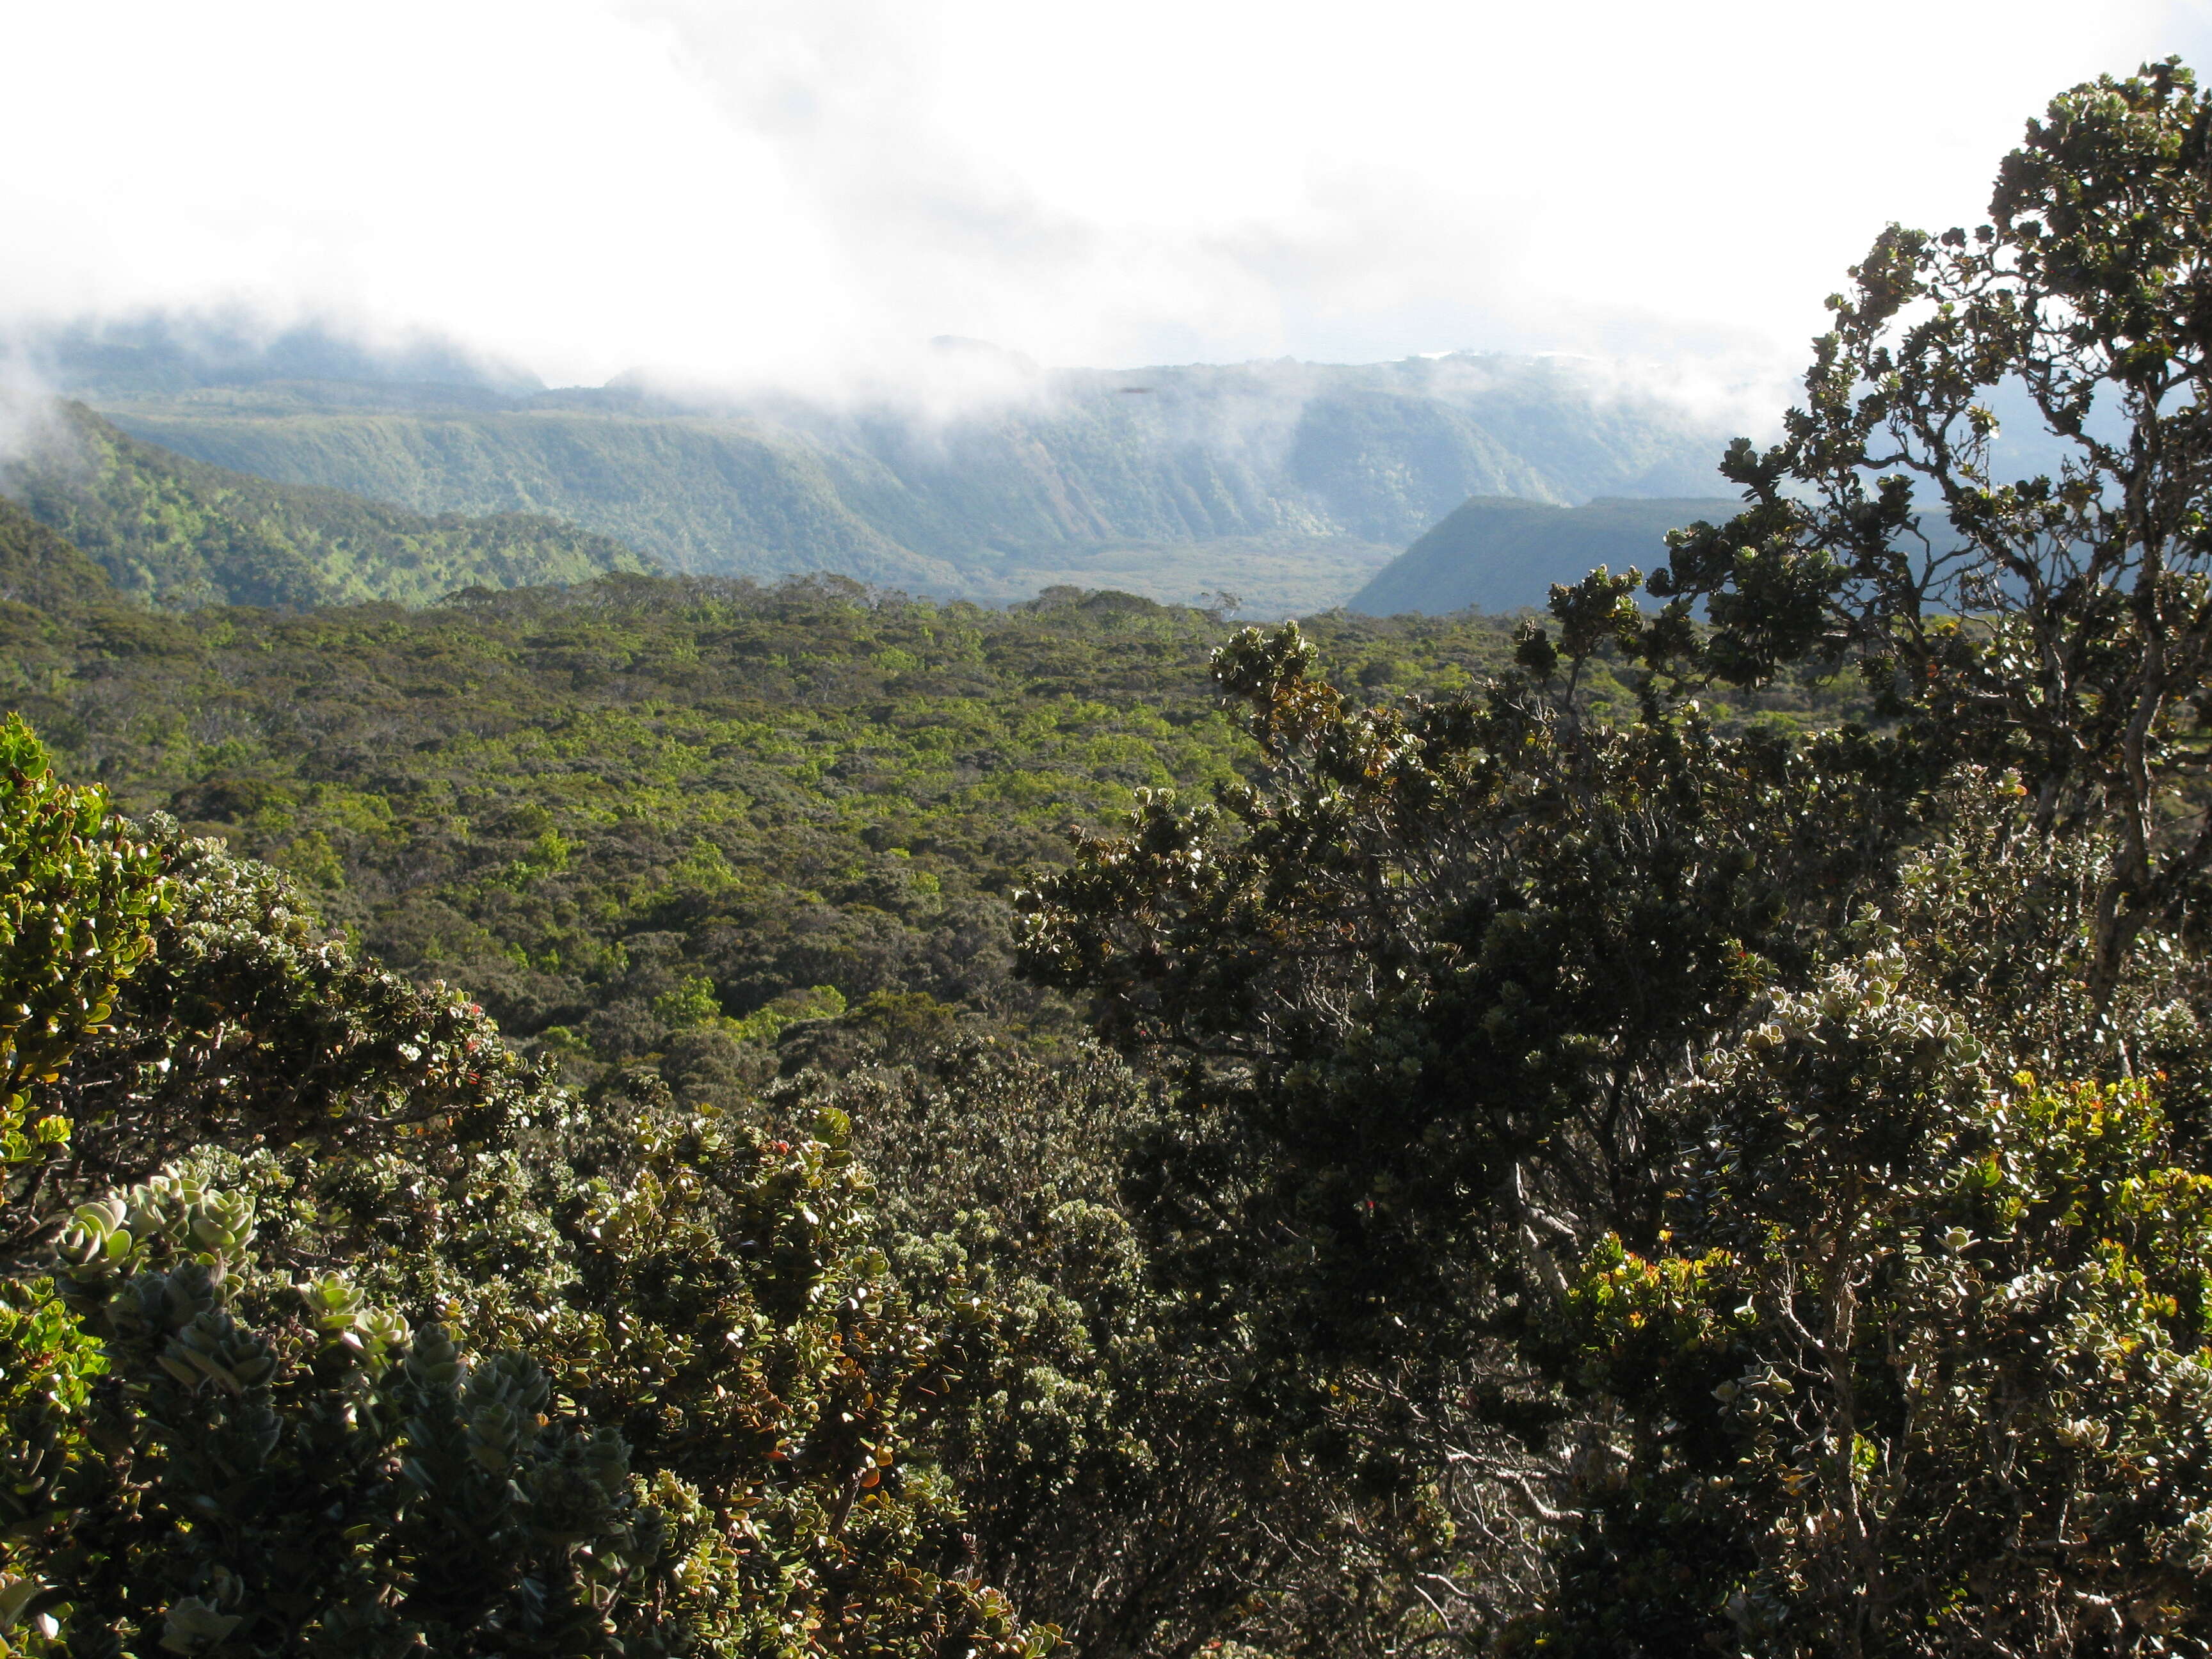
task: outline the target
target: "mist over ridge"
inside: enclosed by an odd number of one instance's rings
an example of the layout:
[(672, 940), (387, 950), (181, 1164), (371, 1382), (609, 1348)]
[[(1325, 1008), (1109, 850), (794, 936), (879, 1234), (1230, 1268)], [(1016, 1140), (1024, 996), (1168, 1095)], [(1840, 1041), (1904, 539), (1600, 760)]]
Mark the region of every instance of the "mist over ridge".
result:
[(1227, 588), (1283, 612), (1340, 603), (1409, 543), (1474, 495), (1576, 506), (1599, 496), (1694, 497), (1714, 494), (1713, 462), (1744, 412), (1597, 359), (1456, 353), (1366, 365), (1275, 361), (1120, 369), (1050, 368), (981, 342), (941, 338), (912, 360), (810, 386), (716, 387), (642, 369), (593, 387), (546, 387), (528, 372), (428, 337), (379, 344), (311, 324), (255, 335), (249, 325), (149, 318), (120, 327), (56, 331), (22, 353), (52, 389), (85, 400), (125, 431), (197, 460), (288, 483), (331, 487), (420, 513), (549, 514), (619, 539), (673, 569), (758, 577), (823, 568), (915, 592), (1005, 601), (1057, 583), (1120, 587), (1176, 600)]

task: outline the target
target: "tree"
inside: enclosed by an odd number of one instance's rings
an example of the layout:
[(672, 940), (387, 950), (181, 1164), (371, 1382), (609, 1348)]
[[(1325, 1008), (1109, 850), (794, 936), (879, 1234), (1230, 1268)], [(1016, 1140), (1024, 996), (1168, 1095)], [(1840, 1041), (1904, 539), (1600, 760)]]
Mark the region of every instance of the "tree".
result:
[[(1536, 1595), (1577, 1409), (1538, 1363), (1532, 1326), (1583, 1249), (1610, 1231), (1654, 1243), (1683, 1122), (1670, 1094), (1686, 1056), (1733, 1029), (1771, 985), (1808, 975), (1826, 936), (1893, 875), (1917, 777), (1888, 745), (1842, 733), (1796, 751), (1765, 737), (1728, 737), (1688, 710), (1616, 729), (1583, 717), (1557, 653), (1462, 699), (1358, 710), (1316, 675), (1314, 649), (1289, 627), (1239, 634), (1217, 657), (1217, 674), (1267, 758), (1257, 778), (1212, 808), (1151, 797), (1122, 836), (1080, 839), (1075, 864), (1027, 899), (1026, 971), (1092, 996), (1103, 1030), (1170, 1081), (1169, 1103), (1130, 1153), (1128, 1184), (1156, 1268), (1177, 1289), (1187, 1341), (1219, 1345), (1209, 1364), (1240, 1374), (1239, 1401), (1292, 1456), (1397, 1506), (1401, 1539), (1426, 1502), (1460, 1544), (1364, 1570), (1380, 1604), (1405, 1608), (1397, 1638), (1481, 1644)], [(1600, 648), (1562, 602), (1570, 663)]]
[[(1394, 1368), (1419, 1350), (1448, 1364), (1556, 1273), (1555, 1254), (1611, 1229), (1649, 1238), (1674, 1129), (1656, 1109), (1686, 1051), (1729, 1029), (1766, 985), (1808, 973), (1826, 936), (1893, 876), (1922, 776), (1893, 746), (1845, 732), (1804, 745), (1719, 732), (1692, 708), (1613, 728), (1581, 717), (1556, 653), (1459, 700), (1359, 710), (1317, 676), (1315, 649), (1289, 624), (1268, 635), (1248, 629), (1218, 653), (1216, 673), (1267, 758), (1255, 781), (1210, 806), (1149, 797), (1122, 837), (1079, 837), (1075, 864), (1029, 896), (1024, 970), (1092, 997), (1103, 1032), (1166, 1070), (1182, 1085), (1176, 1109), (1138, 1162), (1147, 1204), (1205, 1293), (1239, 1301), (1256, 1281), (1287, 1297), (1280, 1336), (1292, 1354), (1388, 1355)], [(1566, 647), (1584, 661), (1600, 647), (1565, 598)]]
[[(1722, 465), (1750, 503), (1736, 520), (1678, 532), (1650, 591), (1672, 599), (1675, 627), (1650, 644), (1731, 684), (1757, 684), (1791, 662), (1853, 663), (1917, 737), (1952, 757), (2018, 769), (2034, 793), (2033, 826), (2045, 835), (2111, 824), (2118, 849), (2099, 909), (2095, 983), (2108, 994), (2139, 932), (2197, 914), (2212, 848), (2203, 783), (2212, 653), (2212, 526), (2204, 510), (2212, 465), (2212, 110), (2176, 59), (2121, 81), (2108, 76), (2061, 95), (2002, 166), (1985, 225), (1931, 235), (1892, 225), (1851, 273), (1781, 442), (1762, 453), (1740, 439)], [(2027, 407), (2057, 462), (2030, 477), (2012, 477), (1996, 410), (2006, 397)], [(1698, 604), (1714, 626), (1698, 644), (1678, 623)]]
[[(2209, 114), (2172, 64), (2066, 94), (2003, 167), (1989, 228), (1935, 238), (1891, 229), (1858, 269), (1778, 447), (1729, 452), (1746, 512), (1673, 535), (1656, 617), (1635, 606), (1638, 573), (1592, 572), (1520, 632), (1512, 670), (1463, 697), (1359, 710), (1323, 680), (1300, 632), (1244, 630), (1216, 656), (1216, 677), (1266, 757), (1249, 785), (1197, 808), (1158, 795), (1028, 899), (1025, 971), (1092, 997), (1101, 1030), (1173, 1079), (1173, 1107), (1130, 1168), (1162, 1263), (1225, 1343), (1255, 1340), (1285, 1431), (1444, 1486), (1458, 1514), (1510, 1513), (1462, 1601), (1540, 1557), (1543, 1613), (1498, 1638), (1534, 1652), (2145, 1652), (2203, 1639), (2202, 1328), (2206, 981), (2197, 912), (2212, 849), (2203, 766), (2212, 669), (2212, 400), (2202, 392)], [(1699, 692), (1848, 668), (1872, 689), (1878, 726), (1786, 737), (1717, 728)], [(2046, 477), (2007, 478), (1990, 403), (2021, 397), (2065, 455)], [(1605, 661), (1640, 666), (1632, 709), (1600, 710), (1586, 689)]]

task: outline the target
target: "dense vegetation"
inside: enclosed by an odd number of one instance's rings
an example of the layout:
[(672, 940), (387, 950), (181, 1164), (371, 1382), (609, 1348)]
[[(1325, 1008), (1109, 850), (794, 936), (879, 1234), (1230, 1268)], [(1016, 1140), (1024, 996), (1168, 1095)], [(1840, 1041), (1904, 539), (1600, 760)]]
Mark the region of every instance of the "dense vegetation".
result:
[(547, 518), (512, 514), (473, 519), (447, 513), (432, 518), (327, 489), (282, 484), (193, 461), (124, 434), (80, 404), (55, 408), (51, 428), (35, 435), (26, 453), (0, 464), (0, 490), (95, 560), (121, 592), (164, 609), (228, 604), (299, 608), (374, 599), (421, 605), (463, 586), (503, 587), (581, 580), (606, 571), (642, 568), (647, 562), (619, 542)]
[[(2005, 164), (1986, 227), (1933, 237), (1893, 228), (1854, 273), (1780, 444), (1729, 452), (1741, 510), (1676, 530), (1650, 579), (1595, 570), (1510, 630), (1466, 617), (1243, 629), (1121, 595), (1058, 592), (1003, 614), (813, 580), (772, 588), (635, 575), (436, 607), (160, 617), (121, 605), (81, 554), (19, 514), (0, 513), (11, 688), (87, 783), (68, 783), (20, 719), (0, 729), (0, 1629), (32, 1655), (851, 1655), (1036, 1659), (1058, 1644), (1118, 1655), (2142, 1656), (2212, 1651), (2212, 556), (2206, 105), (2172, 64), (2063, 95)], [(2051, 477), (1998, 477), (1984, 393), (2008, 384), (2070, 456)], [(482, 979), (526, 1049), (434, 971)], [(162, 801), (298, 873), (191, 836)], [(318, 930), (307, 894), (403, 970)]]
[[(1467, 356), (1362, 367), (1278, 363), (1048, 374), (993, 356), (979, 368), (954, 361), (945, 386), (915, 401), (684, 398), (633, 383), (505, 398), (453, 388), (274, 382), (161, 392), (93, 374), (84, 395), (132, 434), (200, 459), (268, 477), (332, 487), (425, 513), (548, 514), (611, 536), (679, 571), (757, 577), (825, 569), (912, 591), (1004, 603), (1052, 585), (1116, 586), (1178, 603), (1224, 588), (1297, 615), (1339, 604), (1374, 569), (1473, 493), (1579, 501), (1596, 494), (1708, 494), (1717, 436), (1668, 405), (1585, 384), (1565, 362)], [(1541, 603), (1540, 580), (1510, 602)]]
[[(777, 588), (631, 576), (572, 589), (470, 594), (432, 611), (216, 611), (168, 620), (113, 605), (9, 611), (6, 695), (85, 775), (107, 779), (131, 811), (166, 811), (306, 882), (328, 920), (394, 967), (467, 983), (513, 1036), (611, 1063), (664, 1053), (673, 1029), (713, 1053), (774, 1036), (776, 999), (825, 987), (809, 1008), (896, 993), (907, 1018), (936, 1019), (935, 1007), (1068, 1029), (1065, 1011), (1012, 980), (1010, 892), (1032, 865), (1061, 857), (1065, 826), (1110, 823), (1140, 787), (1206, 791), (1231, 781), (1245, 746), (1211, 697), (1206, 664), (1218, 624), (1128, 596), (1055, 594), (1006, 613), (877, 596), (831, 580)], [(1379, 684), (1460, 684), (1506, 655), (1504, 634), (1480, 620), (1413, 624), (1343, 622), (1350, 666)], [(50, 591), (76, 568), (49, 545), (37, 568)]]

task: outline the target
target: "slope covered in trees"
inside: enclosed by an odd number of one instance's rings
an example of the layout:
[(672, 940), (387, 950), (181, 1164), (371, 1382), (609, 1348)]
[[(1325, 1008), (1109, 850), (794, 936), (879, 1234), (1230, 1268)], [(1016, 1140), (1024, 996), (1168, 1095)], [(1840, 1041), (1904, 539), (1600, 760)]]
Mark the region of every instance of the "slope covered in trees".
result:
[[(19, 720), (0, 728), (1, 1627), (31, 1655), (1016, 1655), (1656, 1656), (2179, 1656), (2212, 1645), (2212, 571), (2203, 330), (2207, 119), (2192, 79), (2172, 63), (2063, 95), (2005, 164), (1987, 227), (1933, 237), (1893, 228), (1854, 273), (1780, 444), (1728, 453), (1742, 509), (1675, 532), (1650, 581), (1595, 571), (1508, 635), (1463, 618), (1240, 630), (1126, 596), (1061, 592), (1009, 615), (811, 581), (774, 588), (636, 576), (409, 611), (156, 617), (100, 596), (51, 537), (0, 544), (56, 603), (4, 605), (18, 701), (133, 807), (166, 799), (289, 863), (361, 931), (422, 900), (433, 946), (394, 975), (318, 931), (291, 880), (61, 775)], [(1993, 476), (1984, 387), (2023, 385), (2073, 465), (2051, 480)], [(498, 964), (527, 1059), (430, 969)], [(927, 941), (958, 906), (1018, 919), (1011, 978), (982, 964), (981, 932)], [(556, 1026), (526, 1002), (540, 981), (615, 1019)], [(1078, 831), (1055, 863), (1031, 839), (1071, 817)]]
[(331, 486), (423, 512), (550, 514), (615, 537), (678, 570), (757, 577), (822, 568), (918, 592), (1006, 602), (1059, 583), (1127, 588), (1181, 602), (1222, 587), (1304, 613), (1337, 604), (1395, 551), (1474, 493), (1572, 502), (1606, 494), (1690, 495), (1705, 488), (1721, 434), (1660, 400), (1592, 383), (1569, 362), (1468, 356), (1360, 367), (1279, 363), (1044, 373), (1017, 366), (934, 410), (923, 402), (684, 397), (634, 382), (520, 397), (461, 389), (273, 381), (156, 393), (124, 385), (88, 394), (128, 431), (201, 459), (271, 478)]
[(1379, 616), (1411, 612), (1441, 615), (1472, 607), (1498, 614), (1543, 604), (1552, 584), (1571, 584), (1594, 567), (1652, 568), (1665, 561), (1665, 533), (1698, 520), (1732, 516), (1737, 503), (1729, 499), (1601, 499), (1574, 508), (1509, 497), (1477, 496), (1455, 507), (1346, 602), (1349, 610)]
[(608, 570), (642, 568), (646, 562), (617, 541), (543, 516), (508, 514), (486, 517), (426, 516), (330, 489), (282, 484), (192, 460), (123, 433), (82, 404), (62, 404), (25, 452), (0, 465), (0, 492), (93, 558), (122, 592), (162, 609), (229, 604), (300, 608), (373, 599), (421, 605), (465, 586), (502, 587), (580, 580)]
[(119, 598), (104, 573), (79, 550), (15, 504), (0, 497), (0, 600), (51, 615), (71, 614), (117, 603)]

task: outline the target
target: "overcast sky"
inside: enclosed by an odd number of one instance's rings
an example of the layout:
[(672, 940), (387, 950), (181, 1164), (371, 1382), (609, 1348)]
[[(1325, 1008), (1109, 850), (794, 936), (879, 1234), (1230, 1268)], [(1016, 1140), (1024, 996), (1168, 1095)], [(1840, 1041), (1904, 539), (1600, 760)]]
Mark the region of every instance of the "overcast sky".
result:
[(1283, 355), (1355, 362), (1457, 349), (1567, 350), (1669, 362), (1726, 378), (1796, 363), (1844, 267), (1890, 218), (1936, 228), (1979, 215), (1997, 157), (2058, 88), (2173, 51), (2212, 66), (2208, 0), (1716, 0), (1432, 3), (1407, 0), (392, 0), (343, 6), (308, 0), (0, 0), (0, 312), (19, 318), (244, 303), (277, 316), (319, 312), (368, 327), (430, 326), (524, 362), (556, 383), (593, 382), (640, 362), (717, 379), (802, 374), (898, 356), (939, 333), (982, 337), (1054, 364), (1220, 361)]

